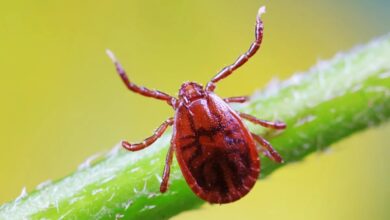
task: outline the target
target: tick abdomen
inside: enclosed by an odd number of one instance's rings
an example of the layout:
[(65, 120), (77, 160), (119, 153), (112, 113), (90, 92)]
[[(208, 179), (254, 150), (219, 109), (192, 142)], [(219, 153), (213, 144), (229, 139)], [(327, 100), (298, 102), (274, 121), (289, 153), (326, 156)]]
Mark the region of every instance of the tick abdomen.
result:
[(253, 139), (237, 114), (222, 100), (213, 94), (209, 94), (204, 97), (182, 106), (177, 109), (176, 113), (174, 126), (176, 131), (173, 138), (177, 158), (186, 180), (197, 195), (214, 203), (224, 203), (233, 201), (240, 198), (252, 188), (259, 174), (260, 166), (258, 157)]

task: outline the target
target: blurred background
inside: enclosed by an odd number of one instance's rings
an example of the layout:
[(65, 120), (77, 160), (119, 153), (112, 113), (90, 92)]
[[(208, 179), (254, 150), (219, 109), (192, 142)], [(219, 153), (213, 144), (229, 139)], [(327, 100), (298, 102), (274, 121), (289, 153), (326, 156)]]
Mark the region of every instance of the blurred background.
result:
[[(306, 0), (284, 1), (237, 0), (157, 1), (130, 0), (126, 1), (27, 1), (17, 0), (0, 3), (0, 175), (0, 204), (16, 198), (24, 187), (31, 191), (40, 183), (49, 179), (57, 179), (74, 171), (85, 158), (97, 152), (107, 151), (122, 139), (137, 141), (144, 139), (164, 120), (174, 114), (169, 105), (128, 92), (116, 74), (113, 65), (105, 54), (105, 49), (110, 48), (118, 57), (134, 82), (176, 95), (181, 82), (188, 80), (204, 83), (225, 65), (234, 61), (238, 55), (245, 51), (253, 39), (253, 29), (257, 10), (260, 5), (267, 5), (267, 12), (264, 16), (265, 34), (261, 50), (249, 63), (219, 85), (217, 93), (222, 96), (250, 94), (267, 84), (273, 77), (285, 79), (295, 72), (307, 69), (319, 60), (330, 58), (337, 52), (366, 42), (390, 31), (390, 0)], [(315, 219), (390, 219), (390, 178), (387, 161), (390, 154), (390, 123), (355, 135), (335, 144), (328, 152), (314, 154), (300, 163), (286, 166), (259, 183), (251, 193), (240, 201), (224, 206), (203, 205), (201, 209), (180, 214), (175, 219)]]

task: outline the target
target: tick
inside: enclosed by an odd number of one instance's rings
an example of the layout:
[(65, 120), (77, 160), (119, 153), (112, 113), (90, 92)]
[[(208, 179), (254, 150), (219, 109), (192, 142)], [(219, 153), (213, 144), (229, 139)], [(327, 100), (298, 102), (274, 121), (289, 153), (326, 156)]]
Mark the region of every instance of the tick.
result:
[(139, 151), (153, 144), (166, 130), (169, 126), (173, 126), (173, 134), (167, 155), (160, 188), (160, 192), (164, 193), (168, 187), (168, 182), (173, 155), (175, 154), (184, 177), (189, 186), (196, 195), (210, 203), (227, 203), (235, 201), (246, 195), (254, 185), (260, 173), (260, 162), (258, 153), (262, 153), (277, 163), (281, 163), (282, 159), (276, 150), (265, 139), (258, 135), (250, 132), (244, 124), (243, 119), (268, 128), (283, 129), (287, 126), (281, 122), (272, 122), (259, 119), (244, 113), (237, 112), (230, 107), (228, 103), (243, 103), (249, 99), (245, 96), (239, 97), (221, 98), (214, 93), (217, 82), (227, 77), (244, 64), (258, 51), (263, 38), (263, 23), (260, 16), (265, 12), (265, 7), (261, 7), (257, 16), (255, 28), (255, 39), (247, 52), (242, 55), (231, 65), (224, 68), (209, 81), (205, 87), (195, 82), (186, 82), (182, 84), (177, 99), (163, 92), (139, 86), (130, 81), (121, 65), (110, 51), (106, 51), (115, 64), (117, 72), (129, 90), (142, 95), (167, 102), (175, 110), (175, 115), (163, 122), (150, 137), (139, 143), (132, 144), (126, 141), (122, 141), (122, 146), (129, 151)]

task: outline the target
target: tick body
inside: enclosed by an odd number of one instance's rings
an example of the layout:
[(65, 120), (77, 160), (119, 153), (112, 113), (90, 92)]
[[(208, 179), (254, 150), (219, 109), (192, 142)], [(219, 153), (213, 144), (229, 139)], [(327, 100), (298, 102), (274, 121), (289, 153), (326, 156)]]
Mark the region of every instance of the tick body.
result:
[(206, 93), (202, 96), (194, 99), (187, 104), (183, 102), (178, 108), (176, 112), (174, 124), (175, 131), (173, 135), (172, 143), (175, 147), (176, 151), (176, 156), (184, 176), (187, 182), (195, 193), (203, 199), (212, 203), (227, 203), (238, 199), (247, 194), (254, 184), (259, 174), (260, 168), (259, 158), (255, 142), (247, 128), (244, 125), (239, 115), (233, 110), (220, 98), (214, 94), (210, 93)]
[(165, 131), (169, 126), (173, 126), (173, 134), (170, 147), (168, 151), (160, 189), (163, 194), (167, 189), (171, 163), (175, 154), (185, 179), (195, 194), (210, 203), (228, 203), (238, 200), (248, 193), (254, 185), (260, 173), (260, 162), (258, 154), (260, 152), (276, 162), (282, 162), (282, 158), (265, 139), (249, 131), (241, 120), (245, 119), (262, 126), (277, 129), (283, 129), (287, 126), (281, 122), (271, 122), (259, 119), (252, 116), (234, 111), (228, 104), (233, 102), (242, 103), (247, 101), (247, 97), (233, 97), (222, 99), (214, 93), (218, 81), (228, 76), (245, 63), (254, 55), (259, 48), (262, 40), (263, 26), (260, 15), (266, 11), (263, 6), (259, 11), (256, 22), (255, 39), (246, 53), (242, 55), (231, 65), (224, 68), (204, 87), (194, 82), (184, 82), (180, 89), (178, 99), (157, 90), (152, 90), (138, 86), (129, 80), (124, 70), (111, 52), (107, 51), (116, 66), (117, 71), (129, 90), (145, 96), (165, 101), (175, 109), (174, 117), (168, 119), (156, 130), (154, 134), (140, 143), (132, 144), (126, 141), (122, 141), (122, 146), (129, 151), (136, 151), (144, 149), (156, 141)]

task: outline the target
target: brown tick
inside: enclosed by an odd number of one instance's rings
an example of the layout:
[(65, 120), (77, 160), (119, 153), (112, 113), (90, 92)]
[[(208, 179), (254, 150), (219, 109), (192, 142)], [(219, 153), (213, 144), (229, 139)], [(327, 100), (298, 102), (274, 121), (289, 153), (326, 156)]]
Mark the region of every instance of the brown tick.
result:
[[(138, 86), (130, 81), (121, 65), (110, 51), (106, 51), (114, 63), (121, 78), (129, 90), (142, 95), (165, 101), (175, 109), (175, 115), (164, 122), (155, 132), (152, 136), (147, 138), (141, 143), (132, 144), (126, 141), (122, 141), (122, 146), (129, 151), (136, 151), (144, 149), (156, 141), (165, 131), (168, 127), (173, 125), (173, 135), (167, 155), (160, 189), (162, 193), (167, 190), (171, 164), (174, 152), (186, 181), (196, 195), (210, 203), (228, 203), (238, 200), (248, 193), (254, 185), (259, 175), (260, 169), (260, 162), (258, 154), (260, 151), (277, 163), (282, 163), (282, 158), (265, 139), (249, 131), (241, 119), (245, 119), (265, 127), (276, 129), (283, 129), (287, 126), (281, 122), (271, 122), (259, 119), (247, 114), (236, 112), (227, 103), (242, 103), (247, 101), (248, 97), (233, 97), (222, 99), (215, 94), (216, 83), (230, 75), (237, 69), (248, 61), (258, 50), (262, 41), (263, 33), (263, 23), (260, 16), (265, 12), (265, 7), (261, 7), (257, 16), (255, 30), (255, 40), (246, 53), (242, 55), (231, 65), (224, 68), (213, 78), (207, 83), (206, 87), (194, 82), (184, 82), (180, 88), (178, 99), (157, 90), (152, 90)], [(262, 146), (257, 149), (256, 142)]]

